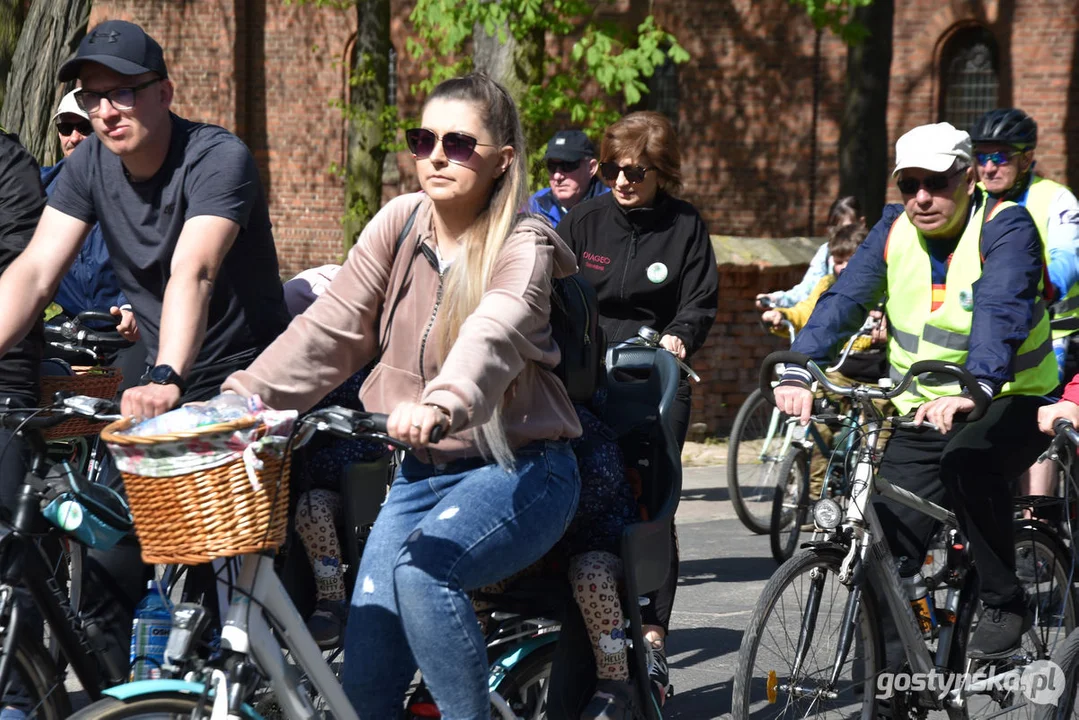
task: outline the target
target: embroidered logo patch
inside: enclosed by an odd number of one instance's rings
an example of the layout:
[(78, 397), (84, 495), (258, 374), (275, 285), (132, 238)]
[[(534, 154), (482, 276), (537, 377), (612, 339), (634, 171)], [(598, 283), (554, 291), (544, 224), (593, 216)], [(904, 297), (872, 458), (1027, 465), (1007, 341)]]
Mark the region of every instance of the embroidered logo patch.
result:
[(648, 278), (652, 283), (657, 284), (662, 283), (668, 276), (668, 269), (666, 265), (660, 262), (657, 262), (650, 265), (647, 269), (646, 274)]
[(965, 290), (961, 290), (959, 293), (959, 301), (963, 310), (968, 311), (972, 311), (973, 307), (973, 299), (971, 291)]

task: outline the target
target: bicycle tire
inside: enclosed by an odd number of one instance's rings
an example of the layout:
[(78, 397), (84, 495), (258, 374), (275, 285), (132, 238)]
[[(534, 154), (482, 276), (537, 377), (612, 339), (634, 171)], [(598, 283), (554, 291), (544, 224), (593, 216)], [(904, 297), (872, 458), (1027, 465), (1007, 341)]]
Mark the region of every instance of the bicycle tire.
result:
[(809, 497), (810, 465), (808, 455), (802, 447), (791, 447), (787, 452), (777, 472), (778, 482), (773, 494), (773, 503), (769, 533), (771, 550), (774, 559), (781, 564), (790, 558), (797, 550), (803, 524), (807, 523), (811, 501)]
[[(750, 443), (764, 438), (771, 422), (774, 409), (758, 388), (749, 395), (737, 413), (728, 442), (727, 477), (730, 500), (739, 519), (746, 528), (756, 534), (768, 534), (770, 525), (772, 494), (774, 483), (774, 472), (782, 458), (781, 453), (766, 456), (762, 461), (753, 450)], [(779, 441), (785, 431), (785, 415), (779, 414), (772, 442)], [(743, 460), (755, 462), (739, 462), (739, 451), (747, 453)]]
[(29, 696), (29, 709), (27, 716), (36, 720), (63, 720), (71, 715), (70, 699), (61, 679), (47, 651), (38, 639), (23, 633), (16, 648), (12, 669), (13, 677), (20, 678)]
[[(89, 705), (71, 716), (71, 720), (132, 720), (138, 718), (161, 720), (172, 718), (190, 720), (209, 719), (212, 712), (212, 703), (207, 701), (200, 711), (200, 696), (181, 692), (169, 691), (136, 696), (125, 699), (107, 697)], [(242, 711), (246, 718), (259, 718), (245, 705)]]
[[(494, 689), (507, 701), (517, 716), (523, 720), (539, 720), (546, 717), (547, 699), (551, 671), (557, 643), (550, 643), (537, 648), (512, 668)], [(501, 720), (501, 715), (492, 708), (492, 720)], [(538, 688), (532, 689), (538, 684)]]
[[(784, 591), (803, 575), (809, 575), (816, 570), (823, 570), (821, 585), (827, 583), (827, 573), (837, 574), (844, 553), (832, 548), (813, 548), (796, 554), (779, 568), (766, 585), (755, 607), (743, 636), (733, 681), (732, 713), (734, 720), (747, 720), (762, 713), (754, 708), (749, 693), (759, 689), (752, 674), (761, 650), (760, 646), (766, 630), (777, 632), (792, 637), (786, 628), (775, 631), (776, 622), (772, 615), (777, 606), (786, 604)], [(850, 705), (860, 704), (861, 717), (867, 720), (875, 718), (877, 709), (875, 681), (883, 658), (883, 646), (877, 600), (866, 584), (864, 585), (858, 617), (861, 641), (856, 636), (846, 659), (851, 665), (851, 680), (841, 693), (844, 702)], [(817, 629), (808, 651), (822, 650), (838, 637), (838, 632), (829, 633), (827, 626)], [(830, 592), (837, 596), (842, 595), (842, 603), (832, 611), (841, 620), (849, 591), (834, 577), (835, 583)], [(820, 662), (805, 662), (803, 666), (811, 666), (823, 672), (830, 672), (833, 648), (831, 654), (825, 652)], [(783, 715), (776, 706), (777, 695), (766, 700), (765, 715), (770, 718)], [(770, 684), (774, 692), (779, 689), (779, 674), (773, 668), (767, 676), (766, 689)], [(795, 717), (803, 714), (792, 708), (797, 701), (789, 695), (784, 710), (792, 710)], [(793, 661), (787, 655), (797, 654), (793, 651), (789, 653), (776, 653), (781, 663)], [(860, 654), (863, 667), (858, 672), (853, 665)], [(798, 637), (801, 619), (793, 627), (793, 637)], [(815, 717), (821, 717), (821, 711), (818, 705)], [(849, 717), (849, 713), (839, 709), (843, 717)], [(806, 681), (800, 677), (798, 681), (803, 687)]]
[(1072, 631), (1068, 636), (1065, 641), (1058, 646), (1049, 659), (1061, 669), (1063, 676), (1064, 688), (1061, 695), (1055, 703), (1046, 703), (1037, 705), (1034, 720), (1066, 720), (1079, 716), (1079, 709), (1075, 705), (1077, 685), (1079, 687), (1079, 632)]

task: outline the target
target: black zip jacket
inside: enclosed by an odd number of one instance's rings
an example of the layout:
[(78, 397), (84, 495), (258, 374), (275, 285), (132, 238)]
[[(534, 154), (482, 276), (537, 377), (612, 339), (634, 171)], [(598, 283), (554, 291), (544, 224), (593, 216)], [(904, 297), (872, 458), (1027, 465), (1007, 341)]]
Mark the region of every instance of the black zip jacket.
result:
[(685, 344), (688, 358), (702, 346), (715, 319), (718, 301), (718, 275), (715, 257), (705, 224), (692, 204), (659, 192), (653, 207), (623, 210), (611, 192), (577, 205), (558, 225), (557, 231), (576, 254), (580, 275), (594, 287), (598, 295), (600, 322), (608, 342), (617, 342), (635, 336), (640, 327), (646, 325), (664, 334), (676, 335)]
[[(44, 207), (45, 196), (40, 179), (40, 171), (34, 158), (23, 148), (16, 135), (0, 132), (0, 275), (28, 245)], [(0, 360), (0, 397), (7, 395), (26, 395), (37, 396), (40, 366), (44, 344), (40, 319), (33, 327), (27, 337), (15, 344)]]

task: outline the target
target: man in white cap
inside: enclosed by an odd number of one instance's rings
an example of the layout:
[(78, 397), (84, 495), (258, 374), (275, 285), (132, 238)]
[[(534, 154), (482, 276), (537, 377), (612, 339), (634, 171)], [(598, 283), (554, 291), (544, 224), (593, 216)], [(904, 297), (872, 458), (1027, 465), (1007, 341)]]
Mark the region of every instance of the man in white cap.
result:
[[(119, 312), (119, 308), (128, 304), (120, 288), (116, 275), (112, 267), (99, 224), (95, 223), (70, 268), (61, 281), (54, 299), (66, 316), (73, 317), (84, 311)], [(88, 114), (78, 106), (74, 90), (64, 95), (53, 118), (62, 148), (64, 158), (55, 165), (41, 169), (41, 180), (47, 194), (51, 196), (59, 180), (67, 159), (84, 140), (94, 133)]]
[[(1016, 577), (1012, 524), (1011, 483), (1047, 446), (1035, 427), (1042, 396), (1058, 384), (1044, 295), (1044, 261), (1040, 237), (1028, 212), (1013, 203), (993, 200), (975, 184), (970, 135), (946, 123), (917, 126), (897, 141), (895, 178), (904, 203), (889, 206), (833, 287), (822, 298), (792, 348), (820, 363), (829, 362), (840, 340), (850, 336), (883, 296), (890, 325), (888, 352), (894, 378), (902, 377), (916, 361), (934, 359), (964, 365), (978, 384), (965, 390), (951, 376), (924, 375), (893, 401), (902, 413), (914, 412), (914, 423), (931, 422), (940, 430), (896, 430), (879, 467), (879, 476), (926, 499), (953, 508), (970, 543), (985, 609), (967, 648), (969, 657), (998, 658), (1014, 652), (1032, 621), (1024, 591)], [(932, 519), (877, 496), (873, 504), (901, 575), (913, 587), (936, 523)], [(788, 367), (775, 394), (779, 409), (807, 421), (813, 398), (805, 370)], [(973, 411), (972, 392), (992, 398), (985, 416), (974, 422), (956, 424), (957, 414)], [(892, 666), (904, 660), (892, 644), (886, 656)]]

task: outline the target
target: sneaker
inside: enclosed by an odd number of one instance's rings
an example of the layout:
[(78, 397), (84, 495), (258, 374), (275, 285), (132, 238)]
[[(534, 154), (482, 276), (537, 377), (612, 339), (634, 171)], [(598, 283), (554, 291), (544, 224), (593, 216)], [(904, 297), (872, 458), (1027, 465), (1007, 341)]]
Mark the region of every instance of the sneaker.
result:
[(633, 704), (633, 689), (628, 680), (624, 681), (602, 679), (597, 681), (595, 692), (590, 701), (580, 715), (580, 720), (630, 720), (634, 717)]
[(27, 713), (21, 709), (11, 706), (7, 706), (0, 709), (0, 720), (26, 720), (28, 717)]
[(975, 631), (969, 642), (967, 652), (968, 657), (976, 659), (989, 659), (1005, 657), (1019, 649), (1023, 635), (1032, 627), (1032, 614), (1024, 604), (1006, 608), (994, 607), (984, 607)]
[(669, 669), (664, 646), (655, 647), (646, 641), (650, 650), (649, 671), (649, 677), (652, 682), (651, 688), (657, 707), (662, 707), (667, 699), (673, 695), (673, 688), (669, 681)]
[(319, 600), (315, 611), (306, 622), (308, 630), (320, 648), (325, 649), (332, 649), (338, 647), (342, 640), (343, 629), (347, 618), (347, 610), (344, 601)]

